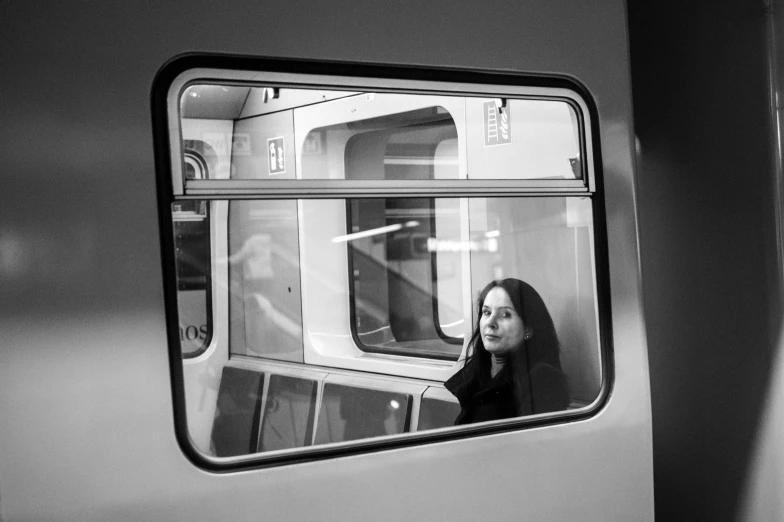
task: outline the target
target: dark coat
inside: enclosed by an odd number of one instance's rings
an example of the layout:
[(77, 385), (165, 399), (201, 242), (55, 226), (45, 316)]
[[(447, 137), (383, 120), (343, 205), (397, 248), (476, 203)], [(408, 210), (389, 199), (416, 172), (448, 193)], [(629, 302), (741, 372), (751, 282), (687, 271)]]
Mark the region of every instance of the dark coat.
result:
[(515, 385), (509, 363), (491, 379), (489, 375), (481, 379), (470, 380), (471, 371), (465, 367), (444, 383), (445, 388), (455, 395), (461, 405), (461, 411), (455, 421), (455, 425), (502, 419), (563, 410), (567, 408), (570, 402), (566, 377), (561, 370), (545, 363), (540, 363), (533, 366), (529, 375), (518, 376), (517, 385), (519, 392), (515, 394)]

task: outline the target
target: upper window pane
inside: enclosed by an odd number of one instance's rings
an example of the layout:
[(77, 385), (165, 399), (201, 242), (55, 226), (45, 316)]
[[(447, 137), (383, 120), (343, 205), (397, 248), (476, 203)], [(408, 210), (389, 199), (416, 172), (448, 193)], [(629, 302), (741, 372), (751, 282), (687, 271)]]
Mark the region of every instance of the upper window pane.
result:
[[(258, 86), (246, 87), (195, 83), (184, 90), (180, 100), (181, 129), (231, 157), (224, 174), (217, 177), (263, 180), (325, 179), (338, 180), (423, 180), (446, 179), (503, 180), (578, 180), (583, 178), (580, 125), (576, 104), (565, 99), (503, 98), (318, 90)], [(186, 170), (182, 178), (189, 179)]]

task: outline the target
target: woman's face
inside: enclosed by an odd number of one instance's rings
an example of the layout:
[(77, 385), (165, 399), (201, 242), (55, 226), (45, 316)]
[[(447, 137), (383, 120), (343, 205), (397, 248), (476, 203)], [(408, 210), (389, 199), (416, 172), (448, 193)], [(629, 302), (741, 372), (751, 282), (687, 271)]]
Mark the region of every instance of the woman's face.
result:
[(522, 345), (525, 333), (525, 327), (522, 319), (517, 313), (507, 292), (502, 287), (495, 287), (488, 292), (483, 304), (480, 321), (480, 332), (484, 346), (489, 353), (496, 355), (507, 355)]

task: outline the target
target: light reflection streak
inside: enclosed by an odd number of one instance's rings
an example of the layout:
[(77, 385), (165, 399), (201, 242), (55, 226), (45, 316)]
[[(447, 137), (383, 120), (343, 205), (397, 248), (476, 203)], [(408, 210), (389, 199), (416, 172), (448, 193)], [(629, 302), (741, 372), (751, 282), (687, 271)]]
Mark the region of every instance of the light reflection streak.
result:
[(397, 224), (380, 227), (373, 229), (362, 231), (341, 236), (337, 236), (332, 239), (332, 243), (346, 242), (361, 238), (384, 234), (400, 230), (404, 228), (411, 228), (419, 225), (419, 221), (409, 221), (403, 224)]
[(498, 241), (495, 237), (480, 241), (444, 240), (431, 237), (427, 239), (427, 252), (498, 252)]

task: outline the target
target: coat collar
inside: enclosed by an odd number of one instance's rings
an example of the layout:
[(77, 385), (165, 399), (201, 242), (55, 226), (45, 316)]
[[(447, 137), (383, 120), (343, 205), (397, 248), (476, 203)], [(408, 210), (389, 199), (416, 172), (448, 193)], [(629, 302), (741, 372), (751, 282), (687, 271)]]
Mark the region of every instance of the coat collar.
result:
[(510, 365), (507, 364), (491, 379), (489, 375), (481, 375), (479, 379), (471, 379), (474, 372), (472, 366), (476, 362), (470, 362), (444, 383), (444, 387), (454, 395), (462, 405), (463, 404), (479, 393), (490, 390), (495, 390), (512, 385)]

